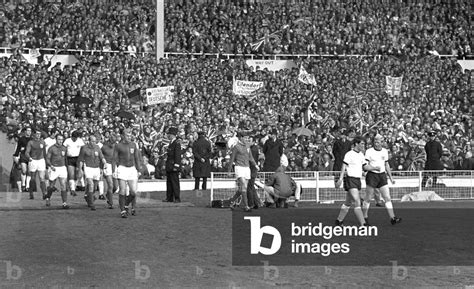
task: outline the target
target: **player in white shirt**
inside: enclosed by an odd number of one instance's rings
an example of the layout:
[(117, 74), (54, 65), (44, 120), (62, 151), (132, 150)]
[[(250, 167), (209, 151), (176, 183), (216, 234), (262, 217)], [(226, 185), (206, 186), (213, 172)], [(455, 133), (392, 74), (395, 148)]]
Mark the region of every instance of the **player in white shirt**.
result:
[(365, 148), (365, 138), (358, 136), (352, 140), (353, 149), (345, 154), (339, 179), (336, 183), (336, 188), (340, 187), (343, 182), (344, 184), (344, 188), (347, 192), (345, 202), (342, 204), (340, 212), (336, 221), (336, 225), (341, 225), (353, 202), (355, 205), (354, 212), (361, 225), (367, 225), (362, 212), (360, 196), (361, 184), (361, 179), (363, 175), (363, 170), (379, 171), (380, 167), (374, 167), (369, 164), (367, 164), (363, 152)]
[(79, 137), (81, 132), (74, 131), (71, 136), (71, 137), (66, 139), (63, 144), (67, 149), (67, 167), (68, 173), (69, 187), (71, 191), (71, 195), (76, 196), (76, 178), (78, 171), (78, 166), (79, 164), (77, 160), (81, 149), (81, 147), (85, 145), (84, 141)]
[(46, 151), (48, 151), (50, 147), (51, 147), (56, 144), (56, 136), (58, 133), (57, 129), (53, 128), (50, 132), (47, 138), (44, 139), (44, 141), (46, 145)]
[(378, 170), (374, 170), (368, 169), (366, 176), (366, 198), (363, 203), (363, 213), (367, 224), (368, 222), (368, 212), (371, 200), (374, 194), (375, 189), (379, 190), (385, 202), (385, 206), (390, 217), (391, 224), (394, 225), (397, 223), (401, 222), (401, 218), (395, 216), (390, 196), (389, 188), (387, 180), (387, 176), (389, 177), (392, 184), (395, 184), (388, 162), (389, 158), (388, 155), (388, 151), (384, 148), (382, 146), (383, 137), (379, 134), (375, 136), (373, 143), (373, 148), (369, 148), (366, 152), (365, 159), (371, 167), (381, 168)]

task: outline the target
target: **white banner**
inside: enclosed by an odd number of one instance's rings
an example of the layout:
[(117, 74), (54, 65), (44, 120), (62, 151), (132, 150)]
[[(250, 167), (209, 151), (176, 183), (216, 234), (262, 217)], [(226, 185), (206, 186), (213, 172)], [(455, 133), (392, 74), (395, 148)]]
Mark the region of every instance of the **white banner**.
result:
[(238, 80), (234, 80), (233, 87), (233, 93), (239, 95), (244, 95), (248, 96), (251, 95), (257, 90), (263, 87), (264, 86), (263, 82), (249, 81)]
[(389, 95), (394, 96), (399, 96), (401, 92), (402, 81), (403, 77), (396, 77), (386, 76), (386, 91)]
[(457, 63), (461, 66), (463, 73), (466, 70), (474, 70), (474, 60), (458, 60)]
[(148, 88), (146, 89), (146, 93), (147, 105), (152, 105), (162, 103), (169, 103), (173, 102), (174, 91), (174, 86), (164, 86), (166, 87)]
[(37, 57), (41, 56), (41, 52), (40, 54), (39, 49), (30, 49), (29, 53), (31, 57), (33, 57), (37, 58)]
[(304, 68), (302, 65), (300, 68), (300, 72), (298, 77), (299, 81), (300, 81), (306, 84), (310, 84), (314, 86), (316, 85), (316, 83), (315, 78), (313, 74), (309, 74)]
[(254, 71), (258, 69), (258, 70), (262, 70), (267, 69), (270, 71), (277, 71), (285, 69), (290, 69), (298, 66), (291, 60), (246, 60), (246, 64), (250, 67), (252, 67)]

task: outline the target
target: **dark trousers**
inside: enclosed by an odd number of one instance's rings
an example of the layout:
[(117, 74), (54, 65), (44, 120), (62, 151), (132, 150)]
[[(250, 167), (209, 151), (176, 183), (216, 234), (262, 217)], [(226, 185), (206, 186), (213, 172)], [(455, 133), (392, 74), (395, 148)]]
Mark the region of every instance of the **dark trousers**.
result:
[(261, 203), (256, 190), (255, 187), (255, 177), (252, 177), (248, 182), (247, 191), (247, 195), (249, 207), (252, 208), (256, 206), (261, 206)]
[(167, 172), (167, 177), (166, 184), (167, 182), (166, 200), (169, 201), (173, 201), (175, 200), (180, 201), (180, 189), (179, 176), (179, 172)]
[[(195, 184), (194, 188), (195, 190), (199, 190), (200, 179), (202, 178), (198, 177), (195, 177)], [(206, 190), (207, 186), (207, 177), (203, 177), (202, 180), (203, 178), (202, 190)]]

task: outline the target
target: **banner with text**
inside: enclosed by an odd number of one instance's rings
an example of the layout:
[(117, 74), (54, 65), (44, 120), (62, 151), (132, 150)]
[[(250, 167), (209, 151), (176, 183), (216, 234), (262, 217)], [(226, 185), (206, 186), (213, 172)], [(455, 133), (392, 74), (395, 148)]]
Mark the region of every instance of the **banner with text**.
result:
[(174, 86), (164, 86), (166, 87), (148, 88), (146, 90), (146, 95), (147, 105), (152, 105), (162, 103), (169, 103), (173, 102), (174, 88)]
[(258, 70), (262, 70), (267, 69), (270, 71), (276, 71), (293, 68), (297, 66), (294, 61), (288, 60), (246, 60), (246, 64), (250, 67), (252, 67), (254, 71), (258, 69)]
[(401, 92), (402, 81), (403, 77), (396, 77), (386, 76), (386, 92), (391, 96), (399, 96)]
[(264, 86), (263, 82), (249, 81), (238, 80), (234, 80), (233, 87), (233, 93), (239, 95), (243, 95), (247, 96), (251, 95), (256, 91)]

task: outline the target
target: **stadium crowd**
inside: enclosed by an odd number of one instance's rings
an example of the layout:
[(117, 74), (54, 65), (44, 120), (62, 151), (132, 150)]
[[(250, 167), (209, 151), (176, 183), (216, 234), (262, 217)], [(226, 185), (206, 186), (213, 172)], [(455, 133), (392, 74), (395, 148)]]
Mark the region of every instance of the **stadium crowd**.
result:
[[(436, 51), (440, 54), (458, 55), (462, 56), (472, 54), (473, 40), (471, 21), (472, 2), (467, 0), (455, 1), (399, 1), (369, 0), (334, 1), (324, 0), (278, 1), (175, 1), (165, 1), (165, 52), (182, 52), (294, 54), (383, 54), (417, 56), (425, 54), (429, 51)], [(153, 48), (155, 12), (154, 1), (63, 1), (33, 2), (15, 6), (6, 5), (2, 11), (4, 21), (0, 29), (0, 46), (7, 47), (78, 49), (113, 51), (152, 52)]]
[[(75, 129), (84, 135), (95, 134), (107, 138), (124, 127), (130, 127), (149, 163), (156, 167), (156, 177), (162, 177), (166, 142), (165, 131), (172, 126), (178, 127), (183, 145), (183, 177), (191, 177), (192, 157), (192, 144), (199, 130), (203, 130), (215, 145), (214, 171), (225, 171), (228, 165), (228, 155), (223, 144), (239, 127), (251, 128), (261, 147), (271, 129), (276, 129), (290, 161), (289, 170), (320, 170), (322, 164), (332, 159), (332, 143), (345, 128), (353, 127), (369, 136), (379, 133), (385, 136), (392, 155), (393, 170), (423, 169), (423, 148), (427, 131), (436, 130), (450, 160), (459, 170), (470, 156), (472, 136), (472, 109), (470, 101), (469, 73), (463, 73), (454, 60), (431, 57), (415, 61), (400, 61), (392, 57), (335, 59), (317, 58), (304, 59), (298, 63), (315, 75), (316, 88), (298, 81), (298, 68), (276, 72), (252, 70), (243, 59), (229, 60), (202, 57), (192, 60), (185, 57), (165, 59), (156, 66), (153, 57), (133, 57), (129, 55), (79, 56), (80, 64), (62, 68), (58, 65), (49, 70), (47, 62), (35, 66), (21, 60), (21, 54), (0, 61), (1, 69), (7, 72), (3, 82), (9, 101), (2, 105), (2, 115), (16, 136), (28, 125), (48, 133), (58, 131), (69, 137)], [(175, 103), (150, 106), (133, 102), (128, 93), (138, 88), (156, 87), (165, 85), (175, 85)], [(232, 92), (233, 77), (237, 79), (263, 81), (266, 86), (255, 95), (250, 97), (235, 96)], [(389, 96), (384, 89), (385, 75), (403, 75), (404, 82), (400, 96)], [(310, 132), (300, 135), (293, 133), (302, 123), (310, 103), (314, 112), (312, 120), (306, 125)]]
[[(145, 161), (144, 177), (164, 178), (166, 132), (169, 127), (176, 126), (183, 145), (182, 178), (192, 178), (193, 155), (192, 146), (198, 131), (204, 131), (214, 146), (212, 171), (227, 171), (230, 159), (224, 143), (240, 128), (252, 129), (256, 144), (262, 148), (270, 131), (276, 130), (289, 160), (289, 170), (330, 170), (333, 157), (332, 144), (350, 127), (368, 136), (383, 135), (391, 154), (390, 164), (394, 170), (423, 170), (426, 133), (435, 129), (445, 150), (446, 169), (467, 169), (472, 163), (472, 77), (461, 69), (454, 59), (439, 59), (426, 53), (435, 50), (441, 54), (471, 54), (472, 37), (469, 22), (470, 1), (401, 1), (397, 2), (349, 1), (298, 1), (298, 6), (285, 1), (261, 3), (166, 1), (166, 51), (192, 52), (265, 53), (380, 54), (372, 57), (322, 58), (295, 59), (297, 68), (278, 71), (254, 70), (240, 57), (230, 60), (200, 56), (192, 58), (185, 55), (161, 60), (158, 64), (152, 54), (129, 54), (124, 51), (145, 52), (152, 50), (154, 8), (145, 4), (119, 4), (105, 1), (92, 5), (75, 2), (68, 5), (31, 3), (3, 9), (4, 19), (0, 41), (2, 46), (95, 49), (105, 51), (94, 55), (75, 55), (79, 62), (73, 66), (51, 66), (45, 58), (37, 65), (28, 64), (18, 51), (0, 60), (0, 85), (8, 100), (1, 105), (2, 124), (12, 137), (18, 137), (27, 126), (49, 133), (60, 132), (67, 138), (76, 130), (84, 137), (94, 133), (102, 142), (126, 127), (133, 129), (133, 137), (140, 145)], [(143, 103), (145, 88), (175, 85), (175, 103), (147, 106)], [(264, 82), (264, 88), (250, 98), (232, 94), (233, 79)], [(404, 77), (400, 95), (391, 96), (384, 91), (386, 75)], [(315, 76), (315, 87), (297, 81), (301, 65)], [(310, 132), (294, 133), (304, 123)], [(312, 119), (307, 119), (308, 106), (313, 111)], [(138, 101), (132, 92), (141, 89)], [(103, 53), (111, 50), (123, 51), (119, 53)], [(261, 152), (258, 163), (264, 164)]]

